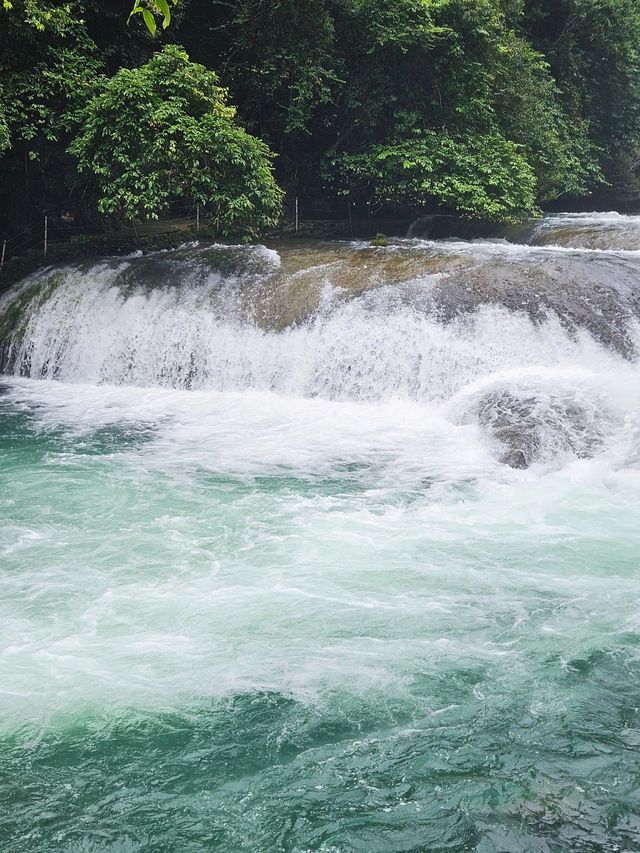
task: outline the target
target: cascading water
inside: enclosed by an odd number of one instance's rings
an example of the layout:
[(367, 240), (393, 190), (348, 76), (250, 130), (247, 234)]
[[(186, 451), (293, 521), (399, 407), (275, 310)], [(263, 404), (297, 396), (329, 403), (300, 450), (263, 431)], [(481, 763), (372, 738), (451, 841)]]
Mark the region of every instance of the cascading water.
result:
[(640, 217), (571, 214), (547, 218), (531, 229), (526, 242), (402, 239), (383, 249), (355, 243), (255, 247), (189, 246), (174, 252), (45, 270), (21, 283), (1, 299), (0, 516), (3, 592), (0, 598), (2, 844), (7, 850), (230, 851), (623, 851), (640, 846), (635, 767), (640, 731), (640, 614), (636, 597), (640, 550)]

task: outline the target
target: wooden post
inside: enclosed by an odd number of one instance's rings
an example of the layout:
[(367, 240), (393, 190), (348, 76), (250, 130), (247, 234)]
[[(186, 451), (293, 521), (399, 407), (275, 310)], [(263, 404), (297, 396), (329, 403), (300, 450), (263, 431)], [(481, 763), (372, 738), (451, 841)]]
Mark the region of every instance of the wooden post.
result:
[(200, 206), (201, 205), (197, 204), (196, 209), (196, 231), (199, 235), (200, 221)]
[(299, 229), (299, 200), (297, 196), (296, 195), (295, 202), (295, 232), (297, 233)]
[(46, 260), (47, 255), (48, 235), (48, 218), (46, 214), (44, 217), (44, 259)]
[(2, 271), (4, 263), (6, 249), (6, 245), (7, 241), (5, 238), (3, 241), (2, 250), (0, 258), (0, 272)]
[(350, 235), (353, 236), (353, 227), (352, 220), (351, 203), (349, 199), (347, 202), (348, 211), (348, 215), (349, 225)]

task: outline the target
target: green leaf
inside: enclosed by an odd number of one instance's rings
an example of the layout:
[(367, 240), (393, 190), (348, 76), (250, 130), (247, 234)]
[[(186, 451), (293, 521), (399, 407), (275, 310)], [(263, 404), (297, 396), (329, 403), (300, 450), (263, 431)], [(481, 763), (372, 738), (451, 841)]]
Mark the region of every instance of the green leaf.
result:
[(152, 36), (155, 36), (157, 29), (156, 21), (152, 13), (148, 9), (143, 9), (142, 12), (145, 23), (148, 29)]
[(142, 8), (140, 5), (140, 0), (135, 0), (134, 6), (133, 7), (127, 20), (128, 24), (130, 20), (133, 15), (144, 10)]
[(171, 14), (169, 6), (167, 0), (154, 0), (155, 4), (160, 12), (163, 16), (163, 20), (162, 25), (163, 29), (166, 29), (170, 23), (171, 19)]

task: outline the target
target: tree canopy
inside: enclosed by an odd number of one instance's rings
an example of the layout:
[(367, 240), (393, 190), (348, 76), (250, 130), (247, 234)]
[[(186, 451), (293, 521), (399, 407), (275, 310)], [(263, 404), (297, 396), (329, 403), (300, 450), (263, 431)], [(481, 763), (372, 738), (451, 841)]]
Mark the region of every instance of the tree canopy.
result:
[[(271, 222), (277, 198), (267, 146), (277, 155), (273, 165), (277, 181), (289, 194), (311, 199), (344, 197), (382, 211), (440, 209), (472, 217), (514, 219), (559, 199), (576, 199), (608, 186), (618, 191), (639, 188), (640, 138), (640, 6), (636, 0), (294, 0), (181, 0), (177, 4), (121, 0), (108, 5), (87, 0), (14, 0), (0, 9), (0, 204), (5, 228), (17, 227), (45, 206), (72, 208), (78, 218), (96, 216), (99, 210), (135, 217), (158, 215), (171, 198), (208, 199), (221, 225)], [(152, 27), (143, 12), (155, 13)], [(166, 41), (183, 47), (163, 50)]]
[(341, 156), (329, 164), (338, 177), (338, 184), (382, 207), (408, 205), (426, 209), (435, 204), (452, 208), (465, 216), (500, 221), (517, 220), (536, 213), (535, 189), (536, 181), (531, 167), (515, 145), (499, 135), (467, 135), (454, 138), (443, 132), (423, 131), (387, 144), (370, 146), (365, 153)]
[(102, 84), (97, 94), (72, 116), (77, 131), (68, 151), (77, 157), (80, 172), (94, 175), (97, 181), (99, 209), (105, 213), (118, 214), (129, 219), (155, 219), (173, 201), (188, 198), (206, 206), (217, 230), (223, 234), (231, 230), (258, 228), (275, 224), (280, 210), (281, 193), (273, 177), (270, 151), (264, 143), (247, 133), (235, 120), (237, 110), (226, 103), (227, 93), (220, 86), (215, 73), (189, 61), (187, 54), (176, 46), (167, 46), (147, 63), (136, 69), (122, 69)]

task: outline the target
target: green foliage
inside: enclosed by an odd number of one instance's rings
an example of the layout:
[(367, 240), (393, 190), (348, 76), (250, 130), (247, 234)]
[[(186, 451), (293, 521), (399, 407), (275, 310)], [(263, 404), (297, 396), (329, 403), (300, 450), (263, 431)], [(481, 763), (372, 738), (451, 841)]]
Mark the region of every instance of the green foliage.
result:
[(442, 207), (468, 217), (501, 221), (516, 220), (536, 212), (535, 190), (536, 180), (530, 166), (514, 144), (495, 134), (487, 136), (473, 135), (452, 137), (445, 132), (425, 131), (407, 139), (384, 145), (374, 146), (364, 153), (339, 156), (331, 163), (338, 175), (343, 193), (370, 199), (382, 207), (417, 208)]
[(511, 31), (505, 34), (501, 42), (498, 60), (495, 65), (494, 104), (497, 122), (507, 137), (521, 146), (538, 179), (538, 199), (544, 202), (565, 194), (576, 196), (588, 194), (590, 188), (604, 181), (598, 158), (600, 148), (588, 137), (589, 121), (575, 117), (572, 122), (563, 110), (561, 93), (550, 72), (548, 63), (528, 42)]
[(586, 122), (590, 139), (595, 147), (607, 177), (612, 183), (630, 186), (638, 186), (637, 169), (640, 151), (640, 4), (635, 0), (526, 0), (523, 24), (530, 33), (535, 46), (545, 54), (561, 94), (563, 106), (569, 122)]
[[(265, 137), (279, 152), (288, 154), (293, 144), (319, 129), (326, 119), (326, 111), (336, 96), (341, 80), (341, 65), (336, 54), (334, 22), (327, 0), (278, 0), (272, 3), (257, 3), (253, 0), (230, 0), (217, 30), (219, 40), (214, 49), (219, 50), (223, 58), (221, 68), (232, 89), (243, 104), (243, 110), (257, 132)], [(180, 31), (190, 39), (198, 39), (202, 29), (211, 29), (209, 4), (204, 2), (200, 16), (196, 3), (194, 24), (188, 28), (186, 21)], [(200, 56), (204, 58), (212, 47), (208, 40)]]
[(3, 0), (3, 8), (6, 13), (12, 13), (8, 19), (10, 25), (20, 22), (40, 32), (47, 32), (60, 35), (72, 28), (76, 22), (74, 14), (74, 3), (56, 3), (45, 0)]
[(64, 127), (63, 114), (69, 106), (79, 102), (90, 93), (92, 84), (99, 67), (92, 45), (76, 17), (78, 9), (71, 4), (60, 5), (32, 0), (14, 0), (13, 4), (5, 5), (4, 23), (5, 29), (0, 56), (0, 140), (5, 139), (5, 147), (26, 143), (26, 155), (29, 160), (38, 160), (46, 148), (46, 143), (57, 142), (63, 135)]
[[(279, 203), (267, 148), (241, 128), (240, 124), (279, 154), (274, 164), (279, 182), (293, 195), (316, 199), (332, 186), (380, 207), (440, 206), (474, 216), (513, 218), (559, 198), (585, 196), (609, 184), (614, 189), (640, 189), (640, 3), (636, 0), (227, 0), (123, 0), (123, 6), (87, 0), (0, 0), (0, 219), (15, 224), (40, 215), (43, 207), (72, 211), (77, 219), (97, 216), (97, 204), (110, 215), (157, 216), (175, 198), (197, 199), (215, 212), (220, 229), (271, 222)], [(155, 56), (171, 22), (171, 38), (184, 44), (196, 65), (175, 48)], [(219, 70), (243, 121), (237, 121), (211, 68)]]
[(1, 154), (10, 147), (10, 137), (9, 128), (7, 122), (7, 118), (4, 112), (4, 106), (0, 104), (0, 154)]
[(217, 76), (202, 66), (190, 62), (186, 53), (177, 47), (168, 46), (142, 67), (133, 70), (123, 69), (103, 83), (102, 91), (74, 115), (77, 133), (69, 149), (78, 159), (80, 171), (95, 175), (98, 184), (100, 210), (133, 219), (158, 217), (174, 200), (189, 199), (204, 205), (219, 231), (244, 230), (275, 224), (279, 214), (281, 195), (273, 177), (270, 152), (265, 144), (247, 133), (235, 120), (235, 109), (226, 103), (227, 92), (219, 86)]
[(152, 36), (156, 35), (158, 25), (156, 21), (156, 16), (161, 22), (162, 29), (166, 29), (169, 25), (171, 21), (171, 11), (169, 3), (176, 4), (178, 0), (146, 0), (136, 0), (129, 16), (129, 21), (137, 14), (141, 14), (143, 18), (145, 25)]
[[(343, 41), (365, 60), (350, 74), (341, 99), (340, 130), (335, 148), (348, 155), (368, 150), (370, 146), (410, 138), (415, 131), (444, 130), (451, 137), (477, 140), (473, 147), (482, 152), (485, 140), (502, 138), (518, 145), (517, 174), (523, 157), (536, 177), (535, 199), (539, 204), (565, 194), (584, 195), (604, 179), (598, 163), (598, 147), (588, 138), (589, 122), (578, 118), (569, 119), (563, 108), (561, 94), (542, 55), (514, 28), (522, 13), (519, 3), (502, 4), (496, 0), (398, 0), (391, 4), (381, 0), (357, 0), (351, 7)], [(499, 148), (502, 163), (505, 152)]]
[(3, 177), (0, 183), (0, 209), (10, 210), (16, 219), (27, 218), (32, 210), (38, 210), (50, 199), (56, 199), (61, 206), (68, 195), (75, 171), (66, 153), (67, 135), (65, 114), (91, 96), (101, 64), (93, 43), (88, 37), (81, 19), (82, 8), (76, 3), (59, 4), (45, 0), (13, 0), (12, 6), (0, 8), (0, 154), (4, 152), (0, 166)]

